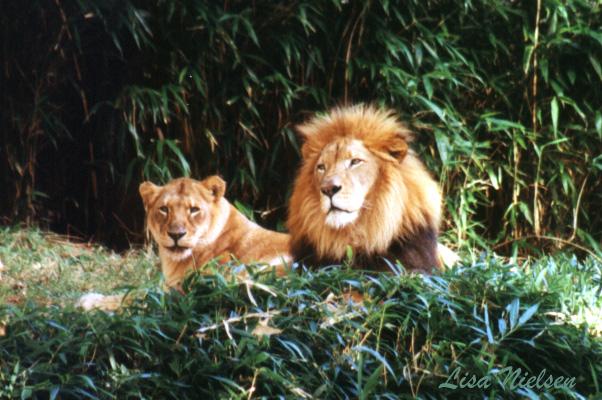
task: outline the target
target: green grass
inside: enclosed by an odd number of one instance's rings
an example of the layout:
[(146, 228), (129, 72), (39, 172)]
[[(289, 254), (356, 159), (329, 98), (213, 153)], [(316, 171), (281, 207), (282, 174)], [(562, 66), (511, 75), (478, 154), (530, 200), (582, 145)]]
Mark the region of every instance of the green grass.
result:
[(151, 251), (136, 250), (120, 255), (116, 254), (96, 245), (76, 242), (63, 236), (41, 232), (37, 230), (0, 227), (0, 300), (0, 304), (11, 304), (22, 305), (28, 300), (40, 305), (66, 305), (72, 303), (83, 293), (89, 292), (110, 293), (126, 288), (148, 285), (158, 281), (160, 273), (158, 259)]
[[(2, 334), (0, 338), (0, 398), (248, 398), (281, 396), (291, 398), (539, 398), (598, 398), (602, 393), (602, 302), (600, 295), (602, 264), (591, 257), (580, 261), (567, 254), (510, 264), (486, 254), (476, 262), (428, 277), (402, 274), (371, 274), (339, 267), (293, 273), (282, 279), (266, 273), (238, 283), (218, 275), (193, 277), (186, 282), (187, 294), (160, 292), (154, 257), (140, 250), (121, 257), (98, 248), (77, 247), (32, 230), (1, 229), (0, 259), (5, 267), (0, 283)], [(70, 306), (80, 293), (92, 290), (109, 293), (128, 285), (141, 288), (132, 304), (117, 313), (82, 312)], [(505, 367), (519, 368), (536, 377), (545, 367), (547, 374), (575, 379), (574, 389), (528, 390), (510, 385), (498, 372)], [(438, 388), (457, 366), (465, 373), (492, 378), (490, 388), (454, 390)], [(13, 282), (26, 280), (27, 294), (14, 304), (5, 302), (14, 294)], [(365, 295), (363, 304), (346, 302), (343, 295), (353, 289)]]

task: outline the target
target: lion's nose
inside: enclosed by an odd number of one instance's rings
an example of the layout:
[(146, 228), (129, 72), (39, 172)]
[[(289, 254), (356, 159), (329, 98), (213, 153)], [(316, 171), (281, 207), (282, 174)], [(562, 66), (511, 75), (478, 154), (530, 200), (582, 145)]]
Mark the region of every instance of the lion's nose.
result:
[(336, 183), (331, 181), (321, 186), (321, 192), (325, 195), (329, 197), (333, 197), (335, 194), (341, 190), (342, 186)]
[(178, 230), (168, 232), (168, 235), (173, 239), (175, 243), (186, 234), (186, 231), (182, 229), (178, 229)]

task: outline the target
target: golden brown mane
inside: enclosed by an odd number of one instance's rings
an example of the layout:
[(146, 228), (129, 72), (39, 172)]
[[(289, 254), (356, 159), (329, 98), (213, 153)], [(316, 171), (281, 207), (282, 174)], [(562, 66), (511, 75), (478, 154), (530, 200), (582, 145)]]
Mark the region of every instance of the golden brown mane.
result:
[[(340, 262), (344, 257), (347, 249), (350, 245), (357, 260), (363, 259), (368, 263), (377, 262), (384, 256), (394, 261), (399, 259), (407, 268), (428, 270), (437, 264), (437, 238), (440, 215), (441, 196), (437, 185), (416, 155), (408, 146), (414, 137), (409, 129), (396, 118), (393, 112), (362, 105), (343, 108), (337, 108), (325, 115), (315, 117), (297, 128), (304, 139), (302, 150), (302, 165), (295, 181), (289, 207), (288, 227), (292, 237), (293, 256), (297, 259), (308, 256), (317, 262)], [(320, 205), (321, 194), (315, 173), (316, 164), (326, 146), (341, 140), (358, 140), (376, 157), (374, 168), (378, 168), (378, 176), (365, 198), (364, 205), (356, 221), (348, 226), (338, 229), (326, 225)]]

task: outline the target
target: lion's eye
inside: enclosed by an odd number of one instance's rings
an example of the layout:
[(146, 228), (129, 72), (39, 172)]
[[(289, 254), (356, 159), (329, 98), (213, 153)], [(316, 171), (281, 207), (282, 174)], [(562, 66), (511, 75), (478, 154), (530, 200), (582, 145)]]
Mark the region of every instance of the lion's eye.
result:
[(195, 206), (191, 207), (190, 208), (190, 213), (193, 214), (198, 213), (200, 211), (199, 207), (193, 207)]
[(167, 214), (168, 212), (168, 207), (164, 206), (160, 206), (162, 207), (159, 207), (159, 211), (163, 214)]
[(316, 166), (316, 170), (319, 172), (324, 172), (325, 170), (325, 165), (323, 164), (319, 164)]
[(354, 166), (359, 164), (363, 162), (363, 160), (356, 158), (355, 158), (350, 161), (350, 166)]

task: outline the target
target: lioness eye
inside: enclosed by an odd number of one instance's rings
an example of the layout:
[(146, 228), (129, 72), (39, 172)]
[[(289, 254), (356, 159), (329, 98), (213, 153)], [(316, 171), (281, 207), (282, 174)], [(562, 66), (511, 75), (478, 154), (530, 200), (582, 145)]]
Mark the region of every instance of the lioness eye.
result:
[(324, 172), (325, 170), (325, 165), (323, 164), (318, 164), (316, 168), (318, 172)]
[(363, 160), (356, 158), (355, 158), (350, 161), (350, 166), (353, 166), (361, 163)]
[(195, 206), (191, 207), (190, 208), (190, 213), (193, 214), (198, 212), (201, 210), (197, 207), (193, 207)]
[(160, 208), (159, 206), (159, 211), (164, 214), (167, 214), (168, 210), (169, 209), (165, 206), (161, 206)]

